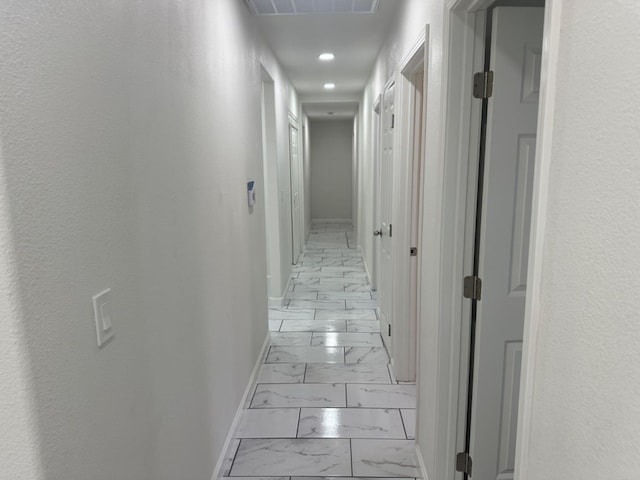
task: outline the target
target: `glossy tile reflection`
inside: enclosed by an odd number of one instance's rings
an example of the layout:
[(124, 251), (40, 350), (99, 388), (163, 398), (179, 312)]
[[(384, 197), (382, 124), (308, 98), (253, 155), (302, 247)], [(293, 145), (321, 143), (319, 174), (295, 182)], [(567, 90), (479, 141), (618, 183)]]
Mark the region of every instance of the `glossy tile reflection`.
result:
[(360, 480), (389, 480), (419, 476), (414, 456), (416, 385), (396, 384), (389, 369), (389, 357), (380, 335), (377, 314), (377, 293), (372, 291), (360, 253), (354, 247), (351, 223), (342, 222), (313, 222), (304, 254), (293, 267), (289, 291), (281, 306), (269, 310), (270, 345), (227, 452), (219, 476), (242, 480), (331, 480), (337, 478)]

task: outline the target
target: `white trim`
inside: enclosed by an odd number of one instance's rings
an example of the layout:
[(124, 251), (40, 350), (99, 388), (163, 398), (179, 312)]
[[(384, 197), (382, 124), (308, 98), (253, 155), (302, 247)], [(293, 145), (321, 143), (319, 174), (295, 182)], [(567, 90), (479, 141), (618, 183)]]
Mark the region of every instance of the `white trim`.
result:
[(421, 480), (429, 480), (429, 478), (426, 466), (420, 450), (416, 444), (415, 451), (416, 457), (420, 475)]
[(221, 471), (225, 458), (226, 454), (233, 439), (233, 435), (243, 414), (244, 408), (248, 398), (252, 393), (259, 371), (266, 357), (270, 341), (270, 333), (268, 332), (255, 364), (240, 402), (229, 430), (221, 452), (219, 456), (213, 471), (212, 480), (217, 480), (220, 476)]
[[(424, 75), (422, 105), (422, 116), (423, 142), (425, 130), (426, 99), (428, 88), (424, 88), (428, 80), (428, 39), (429, 27), (427, 24), (400, 63), (397, 84), (396, 115), (398, 119), (394, 146), (395, 156), (394, 184), (395, 200), (393, 210), (394, 227), (393, 256), (394, 260), (393, 279), (393, 308), (391, 317), (395, 327), (393, 336), (391, 340), (393, 360), (397, 366), (395, 372), (402, 381), (415, 381), (416, 369), (416, 318), (411, 318), (410, 289), (416, 287), (411, 280), (411, 262), (418, 259), (409, 256), (409, 249), (411, 245), (412, 203), (412, 185), (411, 176), (415, 159), (414, 144), (415, 97), (416, 89), (412, 83), (412, 77), (421, 70)], [(424, 162), (424, 157), (419, 161)]]
[(515, 478), (526, 480), (529, 466), (530, 438), (533, 419), (533, 397), (538, 337), (540, 323), (542, 268), (545, 228), (548, 209), (548, 190), (554, 127), (556, 84), (559, 56), (560, 33), (562, 17), (561, 0), (547, 0), (545, 12), (540, 87), (540, 98), (537, 130), (536, 165), (533, 188), (530, 244), (528, 265), (527, 296), (525, 311), (522, 362), (515, 465)]
[[(469, 317), (470, 306), (462, 298), (462, 277), (473, 261), (473, 225), (469, 223), (469, 214), (475, 215), (475, 203), (477, 146), (472, 133), (478, 136), (480, 124), (480, 107), (473, 103), (469, 89), (476, 57), (483, 58), (483, 34), (475, 41), (475, 15), (466, 11), (445, 11), (444, 50), (445, 66), (442, 95), (445, 101), (439, 122), (443, 125), (442, 151), (431, 153), (427, 144), (426, 156), (439, 155), (439, 177), (436, 191), (430, 193), (432, 202), (437, 196), (438, 202), (429, 209), (437, 216), (424, 223), (423, 228), (432, 228), (429, 235), (422, 233), (432, 240), (430, 255), (437, 258), (436, 271), (427, 272), (421, 267), (418, 313), (420, 319), (418, 336), (422, 341), (421, 325), (428, 317), (435, 318), (428, 327), (437, 338), (434, 342), (437, 346), (435, 352), (425, 352), (423, 347), (419, 345), (419, 356), (432, 357), (428, 372), (419, 371), (420, 384), (426, 379), (432, 382), (428, 387), (436, 390), (429, 400), (424, 400), (419, 388), (419, 412), (424, 411), (434, 423), (430, 431), (417, 431), (417, 445), (433, 445), (428, 451), (431, 478), (446, 479), (462, 478), (455, 471), (455, 455), (465, 437), (459, 435), (465, 428), (466, 396), (461, 393), (466, 390), (466, 376), (461, 368), (462, 357), (468, 355), (461, 346), (468, 343), (468, 332), (464, 331), (462, 319)], [(420, 247), (425, 247), (424, 237)], [(423, 402), (433, 402), (423, 407)]]
[[(278, 297), (268, 297), (268, 305), (271, 307), (279, 307), (283, 306), (286, 298), (287, 294), (290, 290), (292, 278), (293, 277), (289, 276), (282, 296)], [(301, 252), (304, 253), (304, 250)]]

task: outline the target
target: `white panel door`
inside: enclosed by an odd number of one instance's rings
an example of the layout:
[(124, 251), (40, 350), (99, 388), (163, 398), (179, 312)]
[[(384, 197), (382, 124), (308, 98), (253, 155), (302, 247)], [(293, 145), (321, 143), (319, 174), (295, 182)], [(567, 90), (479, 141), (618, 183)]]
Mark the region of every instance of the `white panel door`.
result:
[(494, 9), (491, 43), (491, 69), (494, 73), (493, 95), (488, 101), (485, 163), (480, 236), (479, 275), (483, 282), (481, 299), (478, 303), (475, 361), (471, 424), (470, 453), (473, 461), (472, 476), (474, 480), (513, 479), (526, 283), (538, 102), (538, 93), (543, 26), (543, 8), (499, 7)]
[(301, 252), (301, 236), (300, 192), (298, 148), (298, 129), (290, 123), (289, 128), (289, 149), (290, 171), (291, 196), (292, 248), (292, 263), (296, 265)]
[(382, 113), (381, 126), (382, 134), (381, 143), (382, 149), (380, 161), (380, 179), (378, 195), (380, 195), (380, 253), (380, 270), (378, 276), (379, 307), (378, 311), (382, 336), (391, 355), (390, 327), (393, 304), (393, 284), (392, 228), (393, 195), (394, 137), (394, 96), (395, 86), (392, 84), (385, 89), (382, 101)]

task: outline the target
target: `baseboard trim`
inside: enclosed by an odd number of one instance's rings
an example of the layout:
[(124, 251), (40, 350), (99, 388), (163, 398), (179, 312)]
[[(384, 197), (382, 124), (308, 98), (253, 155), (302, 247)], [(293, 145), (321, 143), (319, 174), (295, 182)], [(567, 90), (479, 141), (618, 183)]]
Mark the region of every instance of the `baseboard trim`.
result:
[(417, 443), (416, 441), (415, 448), (415, 452), (418, 464), (418, 468), (419, 468), (421, 474), (421, 478), (424, 480), (428, 480), (428, 476), (426, 467), (421, 452)]
[(233, 439), (233, 435), (243, 414), (244, 407), (249, 397), (253, 391), (253, 387), (256, 381), (260, 369), (266, 357), (270, 341), (270, 333), (268, 332), (249, 379), (228, 433), (220, 455), (213, 471), (212, 480), (217, 480), (221, 473), (227, 451)]
[(271, 307), (279, 307), (283, 306), (286, 298), (287, 294), (290, 290), (292, 279), (291, 275), (289, 275), (289, 278), (285, 287), (285, 289), (282, 296), (280, 297), (269, 297), (268, 300), (268, 305)]
[(359, 245), (357, 248), (357, 249), (361, 254), (363, 259), (363, 263), (368, 280), (370, 285), (373, 285), (372, 278), (370, 273), (369, 268), (363, 254), (362, 249)]

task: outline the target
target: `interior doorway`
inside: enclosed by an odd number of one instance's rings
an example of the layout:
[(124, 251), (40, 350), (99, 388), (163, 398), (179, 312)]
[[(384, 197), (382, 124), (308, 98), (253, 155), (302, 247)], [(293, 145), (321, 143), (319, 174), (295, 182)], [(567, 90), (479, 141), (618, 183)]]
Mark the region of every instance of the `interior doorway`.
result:
[(464, 410), (464, 450), (457, 455), (457, 471), (464, 479), (514, 479), (517, 428), (530, 229), (538, 113), (538, 103), (544, 17), (544, 9), (539, 7), (504, 6), (504, 1), (477, 15), (486, 15), (483, 21), (475, 24), (483, 29), (475, 35), (486, 39), (482, 71), (474, 76), (474, 95), (481, 103), (480, 137), (477, 169), (470, 169), (470, 178), (477, 186), (475, 203), (466, 213), (474, 225), (472, 238), (473, 250), (471, 273), (465, 280), (465, 295), (471, 303), (468, 337), (468, 354), (460, 366), (467, 380), (465, 400), (461, 404)]
[(267, 261), (267, 283), (269, 302), (273, 305), (279, 305), (280, 301), (276, 299), (281, 296), (281, 275), (280, 260), (278, 200), (279, 194), (278, 181), (276, 123), (275, 96), (275, 88), (273, 80), (263, 67), (262, 72), (262, 94), (261, 103), (262, 125), (263, 173), (263, 179), (264, 185), (256, 185), (258, 191), (262, 190), (265, 209), (265, 221)]
[(289, 169), (290, 181), (291, 203), (291, 225), (292, 245), (291, 264), (297, 264), (302, 248), (302, 224), (301, 220), (300, 169), (299, 151), (298, 144), (299, 140), (297, 123), (291, 115), (289, 117)]
[(394, 309), (393, 316), (396, 326), (393, 341), (393, 368), (397, 380), (412, 382), (416, 380), (417, 358), (417, 350), (419, 267), (422, 253), (418, 247), (421, 240), (422, 214), (422, 174), (425, 151), (425, 125), (428, 37), (429, 30), (427, 26), (423, 33), (417, 38), (409, 52), (400, 64), (400, 74), (398, 78), (399, 102), (397, 113), (398, 117), (397, 164), (394, 170), (396, 191), (394, 211), (395, 227), (394, 259), (395, 263), (394, 282)]

